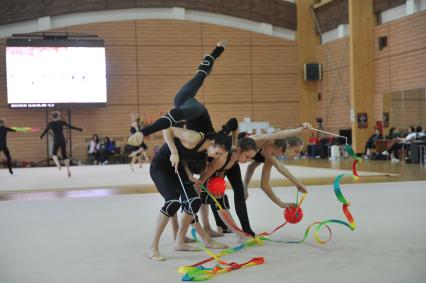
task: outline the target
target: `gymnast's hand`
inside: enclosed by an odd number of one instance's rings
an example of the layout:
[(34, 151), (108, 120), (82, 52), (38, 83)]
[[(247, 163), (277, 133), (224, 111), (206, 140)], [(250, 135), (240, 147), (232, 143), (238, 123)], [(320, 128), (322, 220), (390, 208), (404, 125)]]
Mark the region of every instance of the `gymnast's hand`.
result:
[(189, 180), (194, 183), (194, 187), (200, 192), (202, 191), (201, 187), (202, 183), (200, 180), (191, 176), (190, 175)]
[(310, 123), (304, 122), (306, 123), (303, 123), (301, 127), (304, 129), (302, 130), (308, 130), (312, 128), (312, 125)]
[(298, 185), (297, 188), (298, 192), (303, 193), (307, 193), (307, 192), (306, 188), (302, 185)]
[(297, 204), (295, 203), (288, 203), (280, 202), (279, 206), (282, 208), (296, 208), (297, 206)]
[(175, 169), (176, 174), (178, 171), (179, 157), (178, 153), (171, 153), (170, 158), (171, 164)]

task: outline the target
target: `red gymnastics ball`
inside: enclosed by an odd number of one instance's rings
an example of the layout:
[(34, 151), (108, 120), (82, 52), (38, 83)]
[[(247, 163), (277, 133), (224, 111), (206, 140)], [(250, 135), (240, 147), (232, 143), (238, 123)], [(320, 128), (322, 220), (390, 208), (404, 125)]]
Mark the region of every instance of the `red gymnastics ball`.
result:
[(286, 208), (284, 212), (284, 219), (290, 223), (295, 224), (301, 221), (303, 217), (303, 211), (299, 206), (299, 209), (291, 207), (292, 208)]
[(207, 182), (207, 188), (210, 193), (217, 196), (221, 196), (224, 195), (225, 191), (226, 185), (225, 179), (221, 177), (211, 177)]

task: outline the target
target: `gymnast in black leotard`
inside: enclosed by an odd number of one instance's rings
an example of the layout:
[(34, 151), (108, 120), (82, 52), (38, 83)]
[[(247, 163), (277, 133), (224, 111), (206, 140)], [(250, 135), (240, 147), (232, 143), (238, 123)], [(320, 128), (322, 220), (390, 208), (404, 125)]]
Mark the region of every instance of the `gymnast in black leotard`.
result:
[[(200, 173), (205, 167), (208, 155), (215, 156), (225, 154), (227, 150), (224, 143), (220, 144), (214, 144), (218, 141), (217, 134), (205, 134), (181, 128), (171, 127), (164, 131), (164, 134), (166, 142), (152, 160), (150, 168), (150, 175), (159, 192), (164, 197), (165, 202), (159, 214), (156, 231), (154, 237), (148, 256), (154, 260), (164, 260), (159, 251), (159, 240), (170, 218), (176, 214), (182, 205), (184, 212), (175, 243), (175, 250), (193, 250), (195, 249), (185, 243), (185, 236), (189, 226), (196, 215), (201, 205), (201, 201), (193, 184), (189, 179), (186, 171), (188, 170), (193, 173)], [(198, 222), (194, 220), (194, 226), (200, 236), (206, 245), (211, 248), (224, 248), (225, 246), (214, 241), (204, 231)]]
[[(130, 166), (131, 170), (134, 171), (134, 165), (137, 160), (139, 161), (139, 167), (142, 168), (142, 163), (144, 159), (147, 163), (148, 162), (150, 161), (148, 156), (146, 152), (147, 152), (148, 146), (143, 141), (138, 145), (140, 146), (132, 146), (133, 150), (129, 155), (131, 159)], [(130, 134), (134, 134), (141, 131), (143, 124), (142, 120), (140, 119), (138, 114), (137, 113), (133, 113), (129, 116), (131, 116), (131, 123)]]
[(7, 160), (7, 164), (9, 171), (10, 174), (13, 174), (12, 165), (12, 160), (9, 149), (8, 150), (7, 143), (7, 133), (10, 132), (16, 132), (15, 130), (10, 128), (6, 127), (6, 119), (2, 118), (0, 118), (0, 153), (3, 152), (6, 157)]
[(68, 177), (71, 177), (71, 174), (69, 166), (70, 164), (66, 151), (66, 142), (65, 137), (63, 133), (63, 127), (65, 127), (79, 131), (83, 131), (83, 129), (73, 126), (60, 119), (60, 111), (53, 111), (51, 114), (52, 120), (47, 126), (39, 138), (42, 139), (46, 133), (50, 130), (53, 132), (53, 136), (54, 140), (53, 145), (53, 159), (55, 163), (59, 170), (61, 170), (61, 166), (57, 156), (57, 151), (61, 148), (61, 155), (63, 159), (67, 169)]
[(205, 55), (194, 76), (194, 77), (183, 86), (176, 95), (174, 99), (174, 108), (172, 109), (166, 114), (154, 122), (152, 124), (141, 129), (143, 136), (141, 134), (142, 142), (144, 137), (164, 129), (174, 126), (182, 126), (185, 122), (188, 128), (198, 132), (208, 133), (209, 132), (214, 132), (210, 116), (205, 106), (196, 99), (195, 97), (198, 91), (201, 87), (205, 79), (212, 70), (215, 61), (221, 54), (227, 45), (227, 41), (219, 41), (211, 54)]
[[(223, 155), (213, 159), (205, 171), (200, 175), (200, 180), (203, 184), (213, 175), (224, 177), (225, 175), (228, 179), (234, 192), (234, 199), (235, 209), (243, 231), (252, 236), (256, 236), (250, 226), (244, 194), (244, 188), (239, 163), (245, 163), (252, 159), (256, 153), (256, 144), (254, 140), (248, 137), (245, 137), (238, 140), (238, 147), (228, 152), (228, 155)], [(216, 209), (213, 210), (218, 227), (222, 228), (222, 231), (215, 232), (210, 226), (208, 218), (208, 204), (215, 208), (216, 208), (215, 204), (205, 192), (201, 193), (201, 198), (203, 202), (202, 211), (202, 218), (205, 230), (212, 236), (222, 236), (222, 233), (227, 227), (218, 215), (227, 214), (227, 219), (232, 219), (229, 210), (230, 206), (226, 194), (223, 196), (218, 196), (218, 201), (223, 208), (218, 214)], [(229, 228), (241, 238), (242, 240), (246, 238), (246, 235), (241, 233), (230, 226)], [(228, 137), (228, 143), (231, 143), (231, 137)]]
[(285, 154), (291, 158), (292, 157), (298, 155), (303, 148), (303, 140), (296, 136), (304, 132), (308, 132), (311, 127), (310, 123), (303, 123), (303, 125), (294, 129), (283, 130), (273, 134), (268, 134), (255, 136), (251, 137), (255, 140), (258, 148), (258, 151), (249, 165), (244, 179), (244, 183), (246, 199), (248, 198), (248, 185), (255, 170), (259, 165), (263, 164), (261, 179), (261, 188), (270, 199), (281, 208), (296, 207), (296, 203), (285, 203), (276, 195), (269, 184), (272, 166), (276, 168), (278, 172), (290, 180), (296, 187), (299, 192), (306, 193), (307, 191), (304, 185), (295, 177), (291, 173), (291, 172), (276, 158)]

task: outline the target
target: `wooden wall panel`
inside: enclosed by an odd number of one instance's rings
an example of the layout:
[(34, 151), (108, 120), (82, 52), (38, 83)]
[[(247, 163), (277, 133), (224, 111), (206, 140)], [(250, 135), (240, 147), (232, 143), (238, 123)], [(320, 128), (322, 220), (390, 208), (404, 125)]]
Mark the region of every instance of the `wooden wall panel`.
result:
[[(168, 107), (171, 108), (173, 104), (173, 100), (176, 94), (180, 89), (191, 77), (191, 75), (157, 76), (159, 75), (142, 75), (139, 79), (139, 103), (142, 105), (151, 105), (168, 104)], [(202, 88), (197, 95), (197, 98), (202, 100), (203, 93)]]
[(426, 49), (426, 11), (423, 11), (412, 16), (408, 18), (393, 22), (389, 23), (390, 29), (390, 55), (393, 56), (403, 53), (407, 53)]
[(190, 75), (194, 74), (198, 65), (201, 61), (201, 50), (200, 46), (186, 46), (188, 47), (180, 46), (156, 46), (158, 47), (150, 46), (138, 46), (138, 71), (140, 75), (156, 75), (173, 76), (177, 74), (180, 75)]
[(1, 107), (6, 106), (7, 102), (7, 90), (6, 77), (5, 75), (1, 75), (0, 78), (0, 105)]
[(388, 39), (388, 45), (390, 42), (390, 37), (389, 26), (388, 24), (384, 24), (382, 25), (376, 26), (374, 30), (374, 56), (375, 60), (388, 57), (390, 54), (390, 50), (389, 46), (379, 49), (379, 37), (385, 37), (385, 35)]
[(134, 6), (135, 4), (135, 0), (106, 0), (106, 5), (108, 9), (122, 9)]
[(67, 14), (78, 12), (102, 11), (116, 9), (149, 8), (165, 8), (178, 7), (188, 9), (221, 14), (233, 16), (248, 20), (254, 20), (263, 23), (267, 23), (292, 30), (296, 30), (297, 23), (296, 14), (296, 4), (280, 0), (270, 0), (266, 1), (262, 0), (36, 0), (32, 1), (24, 0), (1, 0), (0, 19), (0, 23), (3, 24), (20, 21), (36, 19), (40, 17)]
[(299, 118), (299, 104), (290, 102), (268, 102), (262, 103), (258, 102), (253, 104), (253, 119), (256, 121), (268, 121), (272, 125), (280, 125), (280, 128), (296, 127), (300, 125)]
[(250, 18), (250, 0), (225, 0), (224, 3), (225, 10), (229, 15), (241, 18)]
[(395, 7), (401, 5), (405, 4), (406, 0), (373, 0), (373, 9), (375, 13), (378, 13)]
[(107, 86), (108, 100), (108, 104), (115, 105), (136, 105), (138, 101), (137, 82), (137, 77), (134, 75), (125, 75), (121, 76), (111, 76), (107, 77)]
[[(196, 98), (206, 104), (215, 127), (219, 128), (232, 116), (242, 120), (245, 116), (255, 120), (269, 121), (272, 126), (283, 128), (299, 124), (299, 93), (297, 82), (300, 77), (300, 69), (297, 63), (297, 43), (287, 40), (283, 40), (230, 28), (206, 24), (177, 21), (124, 21), (75, 26), (66, 28), (69, 32), (98, 34), (106, 41), (108, 96), (108, 105), (104, 108), (72, 110), (72, 123), (86, 129), (84, 133), (72, 132), (73, 157), (80, 159), (87, 159), (87, 144), (93, 134), (115, 138), (119, 146), (123, 146), (128, 139), (130, 123), (130, 113), (138, 112), (144, 120), (152, 121), (171, 109), (173, 105), (173, 98), (182, 86), (194, 75), (203, 55), (213, 50), (217, 39), (229, 39), (230, 45), (215, 63), (213, 72), (207, 77), (204, 85), (199, 91)], [(45, 127), (45, 110), (22, 110), (8, 109), (6, 105), (6, 90), (4, 56), (0, 60), (0, 116), (6, 116), (14, 125)], [(29, 147), (36, 139), (38, 134), (33, 134), (22, 139), (21, 135), (10, 139), (10, 143), (13, 147), (14, 158), (19, 160), (28, 159), (35, 161), (43, 160), (46, 156), (45, 142)], [(161, 132), (150, 137), (147, 141), (150, 156), (154, 147), (160, 146), (163, 142)], [(0, 49), (4, 50), (4, 40), (0, 40)]]
[(407, 89), (424, 86), (426, 85), (426, 59), (425, 52), (424, 49), (413, 52), (407, 53), (392, 57), (390, 66), (391, 78), (391, 84), (392, 90)]
[[(374, 78), (375, 87), (374, 102), (374, 110), (376, 119), (381, 121), (383, 105), (383, 95), (394, 91), (411, 89), (426, 86), (426, 56), (424, 56), (424, 50), (426, 46), (426, 12), (420, 12), (413, 15), (375, 27), (374, 36), (375, 44), (374, 67), (375, 71)], [(388, 36), (388, 47), (379, 51), (377, 42), (379, 36)]]
[(197, 0), (196, 3), (196, 9), (199, 10), (208, 12), (215, 13), (223, 14), (225, 10), (224, 9), (224, 0)]
[(106, 49), (107, 64), (106, 62), (107, 75), (134, 75), (136, 72), (136, 51), (135, 47), (121, 46), (107, 46)]
[[(152, 20), (148, 20), (146, 21), (136, 21), (137, 39), (137, 45), (142, 46), (170, 46), (174, 47), (179, 46), (201, 46), (201, 24), (193, 22), (185, 21)], [(178, 53), (172, 52), (177, 55)]]
[(0, 9), (0, 19), (5, 22), (12, 22), (14, 17), (13, 10), (13, 0), (4, 0), (0, 2), (1, 4), (2, 9)]
[(134, 46), (136, 37), (135, 32), (135, 21), (121, 21), (123, 22), (103, 23), (98, 23), (95, 25), (91, 24), (83, 25), (73, 26), (66, 28), (67, 31), (73, 33), (79, 33), (80, 31), (84, 31), (84, 33), (97, 35), (105, 41), (105, 46)]
[(253, 102), (269, 102), (284, 101), (299, 102), (299, 88), (298, 84), (299, 74), (286, 74), (284, 75), (259, 75), (253, 76)]
[(332, 69), (347, 67), (349, 66), (349, 40), (346, 36), (345, 38), (335, 40), (318, 46), (317, 50), (319, 62), (323, 65), (323, 71), (326, 72)]
[[(242, 47), (238, 46), (236, 47), (231, 47), (224, 51), (220, 57), (215, 61), (213, 72), (217, 75), (225, 75), (229, 76), (240, 75), (247, 75), (252, 73), (251, 69), (251, 65), (253, 60), (250, 47)], [(215, 46), (208, 45), (210, 46), (203, 46), (203, 50), (202, 54), (206, 54), (211, 52)], [(197, 68), (201, 58), (202, 57), (198, 57)]]
[(252, 66), (253, 70), (253, 74), (297, 74), (299, 66), (297, 60), (298, 53), (296, 48), (288, 48), (284, 53), (282, 47), (277, 47), (255, 46), (252, 48), (253, 64)]
[(350, 87), (349, 64), (349, 53), (348, 38), (342, 38), (317, 47), (317, 52), (319, 61), (323, 66), (323, 79), (317, 83), (317, 89), (320, 94), (321, 92), (321, 101), (317, 101), (317, 116), (324, 118), (324, 127), (331, 131), (337, 131), (343, 128), (351, 128), (351, 124), (349, 115), (350, 109)]
[(46, 14), (54, 16), (55, 15), (63, 14), (70, 11), (75, 11), (76, 8), (75, 3), (76, 5), (75, 0), (63, 0), (59, 1), (53, 0), (44, 0), (45, 7), (46, 11)]
[(202, 42), (203, 46), (211, 48), (215, 45), (217, 41), (222, 39), (226, 39), (230, 42), (229, 50), (230, 50), (237, 46), (250, 46), (251, 36), (251, 32), (236, 29), (228, 28), (223, 26), (204, 24), (202, 24), (202, 29), (203, 33)]
[(240, 75), (230, 76), (218, 75), (214, 74), (206, 78), (204, 85), (204, 103), (226, 103), (230, 104), (247, 103), (252, 103), (252, 98), (251, 77), (247, 75)]
[(79, 11), (87, 11), (98, 10), (102, 10), (106, 9), (106, 1), (104, 0), (75, 0), (76, 2), (76, 10)]
[[(39, 161), (45, 158), (45, 138), (42, 142), (39, 138), (41, 132), (36, 133), (9, 133), (7, 143), (13, 159), (35, 161)], [(13, 110), (3, 105), (0, 109), (1, 117), (6, 117), (8, 126), (11, 127), (15, 126), (26, 127), (35, 127), (44, 130), (45, 126), (45, 111), (40, 109), (38, 110)], [(0, 158), (3, 159), (3, 155)]]
[(336, 28), (340, 25), (349, 23), (348, 10), (348, 0), (334, 0), (316, 9), (315, 10), (316, 15), (320, 29), (322, 33), (329, 31)]
[(29, 18), (36, 18), (41, 17), (44, 13), (44, 6), (43, 8), (44, 1), (42, 0), (35, 0), (31, 1), (23, 0), (13, 0), (12, 10), (14, 15), (13, 20), (16, 21), (21, 21), (25, 20)]
[(209, 112), (215, 129), (221, 129), (221, 126), (229, 120), (229, 118), (234, 117), (241, 121), (245, 117), (250, 117), (254, 120), (253, 109), (252, 111), (253, 105), (252, 103), (240, 103), (236, 104), (222, 103), (207, 103), (205, 104)]
[(296, 41), (287, 40), (269, 36), (259, 34), (255, 33), (252, 33), (251, 40), (252, 45), (255, 46), (281, 46), (286, 47), (286, 46), (295, 48), (297, 51), (297, 45)]

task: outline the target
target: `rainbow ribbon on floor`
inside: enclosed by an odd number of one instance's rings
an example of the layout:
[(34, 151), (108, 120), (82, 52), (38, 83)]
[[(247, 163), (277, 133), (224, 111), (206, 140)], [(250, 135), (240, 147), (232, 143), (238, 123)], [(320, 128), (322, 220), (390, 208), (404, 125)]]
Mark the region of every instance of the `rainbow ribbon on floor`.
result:
[(11, 129), (15, 130), (17, 132), (21, 132), (28, 133), (26, 132), (33, 133), (40, 131), (40, 129), (39, 128), (29, 127), (11, 127)]
[[(359, 177), (356, 166), (361, 160), (356, 154), (350, 146), (347, 143), (344, 148), (347, 153), (354, 159), (352, 166), (352, 174), (341, 174), (336, 177), (334, 181), (333, 187), (337, 200), (342, 203), (342, 209), (345, 216), (348, 222), (336, 219), (332, 219), (320, 221), (315, 222), (310, 224), (305, 231), (304, 236), (301, 240), (295, 241), (282, 241), (272, 240), (265, 236), (269, 236), (288, 223), (286, 222), (281, 225), (270, 233), (261, 233), (263, 237), (262, 240), (269, 241), (284, 243), (301, 243), (305, 241), (309, 234), (312, 227), (316, 226), (313, 235), (316, 242), (320, 244), (324, 244), (331, 240), (332, 234), (331, 229), (328, 224), (334, 223), (343, 225), (347, 227), (352, 231), (355, 230), (356, 226), (354, 219), (349, 210), (350, 202), (344, 197), (340, 187), (340, 182), (343, 177), (348, 176), (352, 176), (354, 181), (359, 180)], [(323, 227), (328, 228), (329, 236), (327, 240), (322, 240), (319, 235), (319, 232)]]
[[(183, 266), (178, 269), (179, 273), (184, 274), (181, 281), (202, 281), (207, 280), (218, 274), (228, 272), (247, 267), (263, 264), (266, 260), (262, 257), (254, 258), (246, 262), (240, 264), (233, 262), (229, 263), (221, 259), (221, 257), (234, 253), (248, 247), (263, 245), (264, 241), (284, 243), (303, 243), (307, 238), (312, 228), (316, 226), (313, 236), (317, 243), (324, 244), (328, 242), (332, 236), (331, 228), (328, 224), (334, 223), (343, 225), (347, 227), (352, 231), (356, 228), (356, 224), (349, 210), (350, 203), (343, 195), (341, 191), (340, 184), (341, 179), (346, 176), (351, 176), (356, 182), (359, 178), (356, 166), (361, 160), (356, 154), (350, 146), (346, 144), (344, 148), (347, 153), (354, 159), (352, 166), (352, 174), (340, 174), (335, 178), (333, 187), (336, 197), (342, 204), (342, 208), (343, 212), (346, 217), (348, 222), (342, 220), (334, 219), (313, 222), (307, 228), (301, 240), (285, 241), (273, 240), (267, 237), (273, 234), (287, 224), (287, 221), (280, 225), (271, 232), (264, 232), (236, 247), (226, 249), (217, 254), (213, 253), (204, 246), (196, 237), (195, 229), (192, 229), (192, 237), (210, 257), (202, 261), (190, 266)], [(329, 235), (328, 240), (322, 240), (319, 235), (319, 231), (324, 227), (328, 229)], [(225, 222), (237, 230), (245, 234), (245, 232), (235, 225), (235, 223), (224, 214)], [(202, 189), (212, 198), (219, 210), (223, 209), (214, 196), (213, 197), (203, 185)], [(214, 260), (219, 263), (212, 268), (206, 268), (201, 265)], [(305, 192), (299, 202), (296, 209), (300, 208), (307, 195)]]
[[(263, 241), (258, 237), (253, 238), (248, 240), (242, 244), (235, 247), (222, 250), (220, 253), (216, 254), (213, 253), (198, 240), (195, 229), (192, 227), (191, 233), (194, 240), (199, 246), (204, 251), (211, 257), (198, 263), (188, 266), (183, 266), (178, 269), (179, 273), (183, 274), (182, 281), (204, 281), (209, 279), (218, 274), (258, 265), (263, 264), (265, 261), (264, 257), (258, 257), (242, 263), (241, 264), (234, 262), (227, 262), (221, 259), (221, 257), (237, 252), (247, 247), (251, 247), (263, 244)], [(213, 199), (219, 210), (223, 209), (222, 207), (213, 195), (202, 185), (202, 189)], [(237, 227), (232, 220), (228, 218), (226, 214), (224, 214), (224, 220), (236, 229), (245, 234), (246, 233)], [(214, 260), (218, 263), (212, 268), (205, 268), (201, 265)]]

